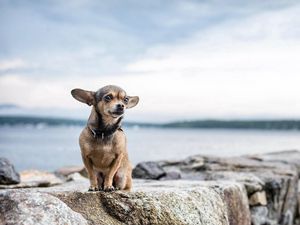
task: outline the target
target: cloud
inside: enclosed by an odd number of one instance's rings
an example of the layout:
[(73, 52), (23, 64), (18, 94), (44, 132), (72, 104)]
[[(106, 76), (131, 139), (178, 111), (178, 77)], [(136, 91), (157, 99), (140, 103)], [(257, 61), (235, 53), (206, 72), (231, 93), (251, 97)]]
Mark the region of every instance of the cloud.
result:
[(13, 59), (11, 60), (1, 60), (0, 63), (0, 73), (4, 71), (20, 69), (21, 68), (26, 68), (28, 65), (24, 60), (20, 59)]
[[(142, 98), (139, 105), (131, 114), (133, 119), (149, 121), (198, 118), (269, 117), (300, 117), (299, 84), (300, 33), (298, 16), (300, 12), (300, 4), (291, 4), (291, 1), (267, 3), (256, 1), (244, 4), (234, 0), (232, 5), (218, 1), (206, 2), (190, 1), (186, 2), (176, 1), (172, 4), (140, 3), (133, 1), (132, 7), (110, 3), (99, 4), (95, 1), (77, 1), (77, 3), (63, 3), (59, 1), (58, 5), (47, 5), (42, 4), (18, 7), (15, 11), (11, 9), (2, 10), (13, 19), (0, 29), (1, 33), (7, 32), (1, 39), (0, 45), (9, 44), (4, 46), (5, 51), (0, 54), (0, 59), (17, 59), (25, 64), (17, 69), (18, 63), (0, 75), (0, 102), (10, 102), (29, 107), (53, 108), (58, 107), (76, 111), (84, 107), (72, 99), (69, 93), (72, 88), (79, 87), (91, 90), (95, 90), (107, 84), (117, 84), (133, 95), (138, 95)], [(14, 32), (20, 33), (23, 28), (28, 31), (21, 39)], [(8, 29), (16, 26), (15, 30)]]
[(291, 66), (298, 66), (297, 59), (300, 40), (300, 31), (294, 28), (300, 26), (300, 23), (297, 17), (300, 12), (300, 4), (299, 6), (281, 10), (265, 12), (242, 20), (230, 20), (203, 30), (184, 40), (176, 44), (165, 45), (165, 44), (149, 48), (146, 54), (139, 60), (128, 65), (127, 68), (129, 72), (162, 71), (171, 70), (194, 69), (205, 70), (210, 69), (225, 70), (232, 69), (236, 70), (240, 69), (259, 68), (264, 67), (268, 69), (283, 66), (288, 69)]
[(109, 14), (97, 4), (98, 11), (92, 8), (93, 5), (91, 1), (74, 3), (70, 4), (63, 1), (52, 2), (48, 1), (39, 3), (35, 1), (18, 2), (4, 1), (0, 7), (0, 45), (1, 49), (0, 56), (0, 60), (7, 60), (7, 58), (20, 58), (30, 63), (33, 66), (24, 70), (24, 75), (31, 76), (50, 76), (65, 76), (97, 74), (101, 73), (114, 72), (135, 55), (141, 45), (139, 39), (126, 30), (122, 24), (112, 15)]
[(175, 45), (185, 40), (200, 30), (200, 35), (205, 29), (210, 28), (230, 19), (238, 20), (264, 10), (291, 6), (293, 1), (275, 1), (271, 3), (261, 3), (261, 1), (254, 1), (242, 4), (238, 1), (232, 1), (228, 4), (221, 1), (204, 2), (200, 1), (145, 1), (141, 2), (135, 1), (92, 1), (78, 0), (76, 1), (44, 1), (40, 2), (32, 1), (1, 1), (0, 10), (0, 59), (7, 60), (7, 58), (19, 58), (29, 63), (30, 67), (24, 68), (23, 74), (27, 76), (66, 76), (114, 74), (124, 72), (122, 68), (142, 57), (149, 47), (168, 44)]
[[(300, 66), (298, 62), (300, 55), (300, 31), (294, 28), (300, 26), (298, 18), (300, 11), (300, 5), (284, 9), (265, 11), (245, 19), (235, 20), (230, 20), (199, 32), (175, 45), (161, 45), (149, 48), (147, 53), (139, 60), (128, 65), (127, 72), (142, 73), (156, 79), (155, 90), (160, 90), (160, 95), (165, 97), (162, 104), (173, 114), (179, 110), (183, 116), (197, 117), (197, 115), (203, 117), (257, 117), (261, 116), (288, 117), (300, 117), (300, 104), (298, 100), (300, 92), (296, 85), (300, 82)], [(168, 103), (168, 96), (171, 100), (174, 104)], [(159, 86), (164, 83), (165, 88)]]

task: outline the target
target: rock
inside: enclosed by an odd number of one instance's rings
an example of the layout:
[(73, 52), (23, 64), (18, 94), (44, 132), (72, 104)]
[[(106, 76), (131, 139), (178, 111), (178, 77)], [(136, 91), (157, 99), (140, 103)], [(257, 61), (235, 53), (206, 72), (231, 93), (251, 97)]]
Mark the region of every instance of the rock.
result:
[(171, 172), (166, 172), (166, 175), (160, 178), (159, 180), (174, 180), (181, 179), (181, 174), (179, 172), (173, 171), (169, 171)]
[(84, 166), (69, 166), (67, 167), (63, 167), (55, 171), (54, 173), (58, 176), (68, 177), (70, 175), (74, 173), (78, 173), (87, 178), (88, 176), (87, 172)]
[(298, 203), (298, 211), (297, 220), (295, 224), (300, 225), (300, 181), (298, 181), (298, 195), (297, 199)]
[[(239, 191), (235, 189), (231, 188), (228, 188), (224, 189), (224, 197), (227, 204), (227, 209), (229, 217), (228, 216), (229, 222), (229, 224), (232, 225), (251, 224), (251, 218), (249, 210), (249, 205), (247, 196), (240, 194), (246, 191), (243, 186), (239, 186)], [(241, 211), (238, 214), (237, 211)]]
[(133, 170), (132, 174), (133, 178), (146, 179), (159, 179), (166, 175), (166, 173), (163, 169), (158, 163), (149, 161), (150, 162), (147, 162), (139, 163)]
[(228, 180), (237, 181), (243, 184), (247, 190), (248, 196), (258, 191), (262, 191), (265, 184), (259, 177), (254, 174), (250, 172), (227, 171), (226, 171), (207, 171), (206, 173), (205, 180)]
[[(166, 172), (171, 171), (176, 171), (181, 174), (182, 179), (195, 180), (226, 180), (235, 181), (243, 184), (247, 191), (248, 196), (252, 196), (256, 192), (265, 192), (267, 202), (266, 206), (268, 210), (267, 221), (274, 221), (278, 224), (291, 224), (294, 220), (297, 214), (297, 193), (298, 173), (299, 175), (298, 167), (299, 161), (293, 159), (300, 159), (300, 152), (295, 151), (287, 153), (287, 159), (284, 153), (276, 154), (261, 155), (236, 157), (220, 157), (199, 155), (188, 157), (187, 159), (179, 161), (161, 161), (157, 162)], [(263, 201), (259, 203), (260, 205)]]
[(47, 187), (62, 184), (64, 181), (58, 177), (54, 174), (49, 172), (34, 170), (26, 170), (28, 171), (23, 171), (20, 173), (21, 183), (14, 185), (0, 185), (0, 189), (15, 188), (23, 188), (42, 187)]
[(46, 186), (51, 186), (61, 184), (64, 182), (60, 179), (54, 174), (49, 172), (36, 170), (25, 170), (27, 171), (23, 171), (20, 173), (22, 182), (33, 182), (42, 183), (46, 183), (50, 184)]
[(267, 177), (265, 177), (266, 182), (265, 189), (267, 197), (268, 207), (269, 212), (268, 217), (271, 220), (275, 220), (279, 224), (293, 224), (293, 221), (296, 215), (297, 209), (297, 201), (295, 201), (297, 198), (297, 185), (294, 184), (298, 182), (298, 176), (288, 177), (284, 176), (270, 177), (270, 175)]
[(45, 188), (28, 189), (25, 191), (21, 189), (13, 190), (4, 190), (0, 191), (0, 199), (1, 203), (0, 210), (2, 217), (0, 217), (0, 223), (7, 224), (46, 224), (85, 224), (110, 225), (120, 225), (124, 224), (133, 225), (183, 225), (250, 225), (250, 212), (248, 204), (246, 192), (242, 185), (234, 182), (189, 181), (185, 180), (164, 181), (134, 180), (134, 190), (130, 192), (119, 191), (110, 193), (102, 192), (86, 192), (88, 185), (88, 179), (83, 180), (68, 182), (62, 185)]
[(81, 173), (75, 172), (77, 173), (73, 173), (67, 176), (67, 181), (80, 181), (88, 179), (80, 174)]
[(8, 159), (0, 157), (0, 184), (8, 185), (11, 184), (16, 184), (20, 183), (20, 178), (19, 174), (15, 171), (14, 167), (8, 160)]
[(278, 223), (277, 222), (273, 220), (273, 221), (268, 218), (268, 208), (265, 206), (258, 206), (256, 207), (251, 207), (251, 217), (252, 225), (267, 225), (265, 224), (272, 225), (278, 225)]
[(180, 168), (183, 170), (202, 170), (204, 168), (205, 162), (204, 158), (203, 157), (199, 155), (197, 155), (189, 157), (183, 161), (183, 166)]
[(84, 217), (89, 219), (91, 224), (100, 224), (115, 225), (119, 224), (150, 225), (167, 224), (204, 225), (250, 225), (250, 213), (245, 189), (239, 184), (232, 182), (210, 182), (184, 181), (180, 180), (174, 181), (139, 181), (135, 180), (133, 192), (122, 192), (120, 191), (111, 193), (99, 192), (94, 193), (78, 192), (51, 192), (63, 201), (75, 211), (81, 213)]
[(297, 167), (299, 176), (300, 178), (300, 152), (296, 150), (291, 150), (287, 151), (283, 151), (273, 152), (265, 154), (259, 155), (251, 155), (247, 157), (252, 158), (263, 161), (275, 162), (279, 162), (285, 164), (294, 165)]
[(266, 195), (265, 191), (260, 191), (262, 192), (256, 192), (249, 197), (249, 205), (252, 206), (263, 206), (267, 205), (267, 202)]
[(37, 224), (41, 225), (58, 224), (64, 225), (65, 224), (75, 224), (73, 225), (82, 224), (88, 224), (86, 220), (81, 214), (75, 212), (69, 208), (66, 204), (50, 194), (31, 191), (19, 190), (8, 190), (4, 191), (0, 191), (0, 224), (13, 224), (28, 225)]
[[(111, 193), (99, 192), (86, 192), (90, 181), (71, 169), (63, 177), (70, 182), (62, 182), (58, 185), (44, 188), (28, 189), (28, 193), (33, 194), (37, 193), (43, 195), (36, 197), (47, 201), (49, 194), (62, 201), (58, 205), (65, 203), (71, 209), (71, 214), (75, 212), (80, 213), (88, 224), (110, 225), (133, 224), (151, 224), (155, 225), (162, 224), (182, 224), (187, 225), (191, 224), (224, 225), (293, 225), (300, 224), (300, 212), (299, 208), (300, 196), (298, 187), (299, 183), (299, 174), (297, 162), (291, 159), (291, 153), (296, 159), (300, 152), (288, 153), (288, 159), (284, 159), (284, 153), (279, 154), (281, 158), (268, 155), (256, 156), (228, 157), (224, 158), (211, 156), (192, 156), (184, 160), (151, 162), (141, 163), (134, 169), (134, 176), (147, 178), (147, 180), (134, 179), (133, 192), (116, 191)], [(12, 206), (6, 204), (5, 213), (10, 207), (14, 210), (14, 204), (21, 195), (10, 195), (9, 193), (25, 192), (21, 189), (14, 192), (0, 189), (0, 193), (9, 194)], [(26, 218), (19, 215), (28, 215), (22, 207), (19, 211), (13, 210), (11, 215), (17, 214), (16, 218)], [(7, 217), (3, 217), (0, 213), (0, 224), (6, 224)], [(15, 185), (1, 185), (8, 188), (21, 186)], [(24, 175), (21, 174), (22, 183)], [(35, 217), (31, 213), (29, 217)], [(30, 173), (34, 176), (39, 174)], [(45, 177), (41, 176), (38, 180)], [(57, 178), (54, 174), (50, 174)]]

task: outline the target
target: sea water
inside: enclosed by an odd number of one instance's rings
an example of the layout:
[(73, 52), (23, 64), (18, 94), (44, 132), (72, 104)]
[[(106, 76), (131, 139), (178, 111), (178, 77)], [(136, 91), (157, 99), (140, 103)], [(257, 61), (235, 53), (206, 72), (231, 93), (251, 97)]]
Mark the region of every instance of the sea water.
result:
[[(252, 154), (295, 149), (300, 149), (300, 131), (252, 130), (209, 129), (177, 129), (126, 127), (124, 129), (127, 137), (129, 156), (133, 166), (142, 161), (173, 159), (182, 159), (191, 155), (200, 154), (222, 156), (234, 156), (246, 154)], [(46, 126), (41, 124), (37, 126), (0, 126), (0, 157), (6, 157), (14, 164), (17, 170), (36, 169), (52, 171), (63, 166), (76, 165), (82, 165), (78, 139), (80, 133), (83, 127), (77, 126)]]

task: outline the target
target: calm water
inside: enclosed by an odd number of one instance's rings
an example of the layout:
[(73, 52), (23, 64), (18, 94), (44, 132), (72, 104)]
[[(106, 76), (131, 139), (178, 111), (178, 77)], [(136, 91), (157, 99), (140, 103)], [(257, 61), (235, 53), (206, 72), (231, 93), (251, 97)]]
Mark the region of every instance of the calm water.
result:
[[(130, 158), (133, 164), (147, 160), (172, 159), (181, 159), (194, 154), (209, 154), (221, 156), (228, 156), (294, 149), (300, 149), (300, 131), (279, 131), (237, 130), (218, 130), (196, 129), (179, 129), (135, 128), (125, 128), (128, 140), (128, 148)], [(5, 157), (12, 161), (18, 170), (30, 169), (31, 168), (47, 170), (54, 170), (60, 167), (68, 165), (82, 165), (78, 143), (78, 137), (82, 129), (81, 127), (66, 127), (62, 126), (52, 127), (19, 127), (0, 127), (0, 156)]]

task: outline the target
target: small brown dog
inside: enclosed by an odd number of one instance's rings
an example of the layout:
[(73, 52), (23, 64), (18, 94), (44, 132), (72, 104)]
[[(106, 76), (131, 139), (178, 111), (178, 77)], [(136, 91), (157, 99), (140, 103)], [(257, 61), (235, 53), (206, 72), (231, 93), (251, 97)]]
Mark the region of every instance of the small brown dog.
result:
[(102, 88), (95, 92), (82, 90), (83, 89), (74, 89), (70, 92), (74, 98), (79, 101), (87, 104), (92, 107), (91, 113), (88, 120), (87, 125), (80, 134), (79, 142), (83, 161), (88, 173), (90, 181), (90, 186), (89, 191), (93, 191), (102, 190), (106, 191), (121, 190), (130, 190), (132, 185), (132, 180), (131, 176), (132, 172), (132, 168), (128, 156), (126, 145), (126, 137), (121, 127), (121, 122), (125, 109), (135, 107), (139, 101), (139, 97), (135, 96), (133, 97), (127, 96), (125, 91), (119, 87), (111, 85)]

